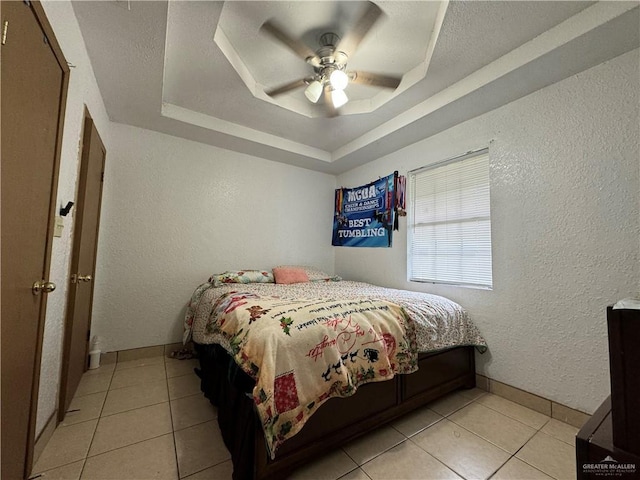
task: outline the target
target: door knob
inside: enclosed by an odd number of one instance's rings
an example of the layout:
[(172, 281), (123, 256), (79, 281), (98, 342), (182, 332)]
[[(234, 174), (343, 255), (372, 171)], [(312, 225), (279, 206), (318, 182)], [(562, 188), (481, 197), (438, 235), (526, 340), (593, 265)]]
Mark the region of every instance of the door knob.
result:
[(32, 291), (34, 295), (38, 295), (41, 292), (45, 293), (49, 293), (53, 292), (56, 288), (55, 283), (51, 282), (46, 282), (44, 280), (40, 281), (36, 281), (32, 286)]
[(90, 275), (83, 276), (78, 274), (72, 274), (71, 279), (71, 283), (90, 282), (92, 281), (92, 276)]

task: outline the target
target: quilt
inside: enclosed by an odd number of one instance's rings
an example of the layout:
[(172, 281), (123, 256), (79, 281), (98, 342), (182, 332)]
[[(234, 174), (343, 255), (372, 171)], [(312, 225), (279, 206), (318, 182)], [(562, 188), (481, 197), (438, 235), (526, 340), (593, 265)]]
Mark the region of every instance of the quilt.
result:
[(310, 416), (329, 398), (351, 396), (361, 384), (391, 379), (394, 375), (411, 373), (417, 369), (417, 351), (413, 324), (399, 305), (380, 299), (283, 298), (276, 296), (262, 296), (255, 293), (238, 291), (225, 293), (217, 299), (205, 327), (208, 334), (219, 338), (234, 357), (239, 366), (256, 381), (253, 396), (264, 429), (268, 450), (273, 458), (278, 447), (302, 428)]
[(228, 343), (218, 335), (210, 335), (205, 328), (212, 314), (212, 307), (221, 296), (230, 292), (240, 290), (264, 296), (277, 296), (283, 298), (324, 298), (350, 300), (369, 298), (384, 300), (401, 306), (415, 326), (418, 352), (434, 352), (454, 347), (469, 345), (475, 346), (482, 352), (487, 348), (487, 344), (465, 310), (458, 304), (442, 296), (412, 291), (392, 289), (355, 281), (331, 281), (329, 282), (310, 282), (288, 285), (260, 283), (246, 284), (227, 284), (217, 287), (210, 283), (205, 283), (197, 287), (193, 293), (185, 313), (183, 342), (193, 341), (200, 344), (220, 343), (228, 351)]

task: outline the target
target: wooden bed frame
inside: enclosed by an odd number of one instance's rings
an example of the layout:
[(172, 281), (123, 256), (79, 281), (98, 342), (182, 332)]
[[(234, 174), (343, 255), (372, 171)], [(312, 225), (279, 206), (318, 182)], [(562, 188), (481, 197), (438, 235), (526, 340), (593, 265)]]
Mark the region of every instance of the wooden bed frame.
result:
[(361, 385), (353, 396), (346, 398), (332, 398), (320, 407), (300, 432), (283, 444), (277, 452), (274, 460), (270, 459), (266, 450), (262, 427), (255, 411), (252, 396), (253, 380), (240, 370), (226, 352), (218, 345), (196, 345), (201, 367), (197, 372), (201, 379), (201, 388), (205, 395), (218, 409), (218, 421), (225, 444), (230, 451), (234, 468), (233, 480), (262, 480), (283, 478), (305, 463), (419, 407), (459, 388), (473, 388), (475, 384), (475, 363), (474, 346), (458, 347), (434, 353), (419, 354), (419, 371), (409, 375), (397, 375), (392, 380)]

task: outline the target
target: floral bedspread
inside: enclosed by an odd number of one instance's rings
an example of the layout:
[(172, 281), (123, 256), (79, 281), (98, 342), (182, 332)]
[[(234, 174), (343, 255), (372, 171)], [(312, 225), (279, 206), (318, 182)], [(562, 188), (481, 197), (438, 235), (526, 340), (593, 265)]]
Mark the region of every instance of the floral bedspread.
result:
[(400, 305), (414, 322), (418, 352), (431, 352), (458, 346), (474, 345), (481, 351), (486, 350), (486, 342), (464, 309), (458, 304), (441, 296), (417, 292), (381, 287), (361, 282), (347, 281), (338, 282), (312, 282), (288, 285), (262, 283), (242, 284), (228, 284), (215, 288), (209, 283), (202, 284), (194, 292), (186, 312), (183, 339), (185, 343), (192, 338), (196, 342), (202, 344), (219, 343), (228, 350), (226, 343), (206, 332), (205, 327), (212, 313), (212, 308), (218, 298), (227, 293), (240, 290), (266, 296), (277, 296), (289, 298), (320, 298), (349, 299), (368, 298), (385, 300)]
[(264, 430), (268, 448), (273, 458), (279, 445), (299, 431), (319, 406), (331, 397), (351, 396), (361, 384), (391, 379), (394, 375), (411, 373), (417, 369), (417, 353), (413, 325), (400, 306), (386, 301), (363, 298), (349, 300), (325, 299), (288, 299), (272, 296), (262, 296), (248, 292), (228, 292), (217, 299), (205, 327), (208, 334), (225, 340), (229, 351), (240, 367), (256, 381), (253, 396)]

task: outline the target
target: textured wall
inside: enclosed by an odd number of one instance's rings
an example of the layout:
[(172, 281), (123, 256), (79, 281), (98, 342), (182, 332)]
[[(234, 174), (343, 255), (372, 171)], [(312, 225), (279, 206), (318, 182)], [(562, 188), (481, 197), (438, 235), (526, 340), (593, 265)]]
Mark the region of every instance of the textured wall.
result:
[(466, 307), (489, 343), (490, 353), (478, 357), (478, 372), (591, 414), (609, 392), (608, 354), (605, 307), (623, 297), (638, 294), (640, 282), (640, 233), (639, 66), (637, 49), (559, 83), (338, 177), (337, 185), (356, 186), (399, 169), (401, 173), (478, 148), (490, 146), (494, 286), (492, 291), (439, 285), (406, 282), (406, 219), (402, 219), (392, 249), (360, 249), (336, 248), (336, 273), (345, 277), (391, 286), (436, 293), (453, 299)]
[[(75, 201), (79, 163), (79, 147), (81, 138), (85, 104), (92, 117), (108, 150), (109, 147), (109, 122), (78, 25), (70, 1), (44, 1), (43, 6), (67, 61), (72, 64), (66, 108), (57, 199), (58, 207), (70, 201)], [(75, 207), (64, 220), (65, 224), (62, 236), (53, 240), (52, 259), (49, 278), (57, 285), (56, 291), (48, 296), (41, 365), (36, 435), (40, 433), (56, 408), (60, 375), (64, 321), (67, 300)]]
[[(443, 294), (460, 302), (469, 310), (491, 344), (491, 354), (479, 357), (479, 370), (492, 377), (586, 411), (592, 411), (609, 390), (604, 307), (618, 298), (639, 292), (640, 286), (638, 107), (638, 50), (348, 173), (338, 178), (337, 185), (354, 186), (395, 170), (405, 171), (491, 143), (494, 256), (494, 290), (486, 291), (406, 282), (406, 235), (396, 231), (393, 249), (335, 249), (336, 273), (381, 284)], [(213, 272), (229, 268), (268, 267), (278, 263), (309, 263), (333, 271), (334, 252), (328, 245), (335, 178), (109, 122), (71, 5), (65, 1), (44, 1), (44, 7), (71, 68), (57, 205), (76, 198), (78, 155), (84, 104), (89, 108), (108, 151), (106, 180), (93, 321), (94, 334), (103, 335), (108, 351), (170, 342), (178, 340), (184, 305), (195, 286)], [(59, 287), (49, 298), (44, 335), (36, 433), (40, 432), (57, 405), (63, 328), (69, 272), (73, 217), (67, 217), (63, 237), (54, 239), (50, 279)]]
[(315, 265), (333, 273), (334, 255), (330, 244), (333, 196), (336, 177), (260, 159), (138, 128), (112, 123), (112, 146), (108, 154), (106, 167), (93, 315), (92, 334), (102, 336), (107, 351), (162, 344), (180, 341), (185, 307), (194, 289), (211, 275), (228, 269), (270, 268), (278, 264), (290, 263)]

